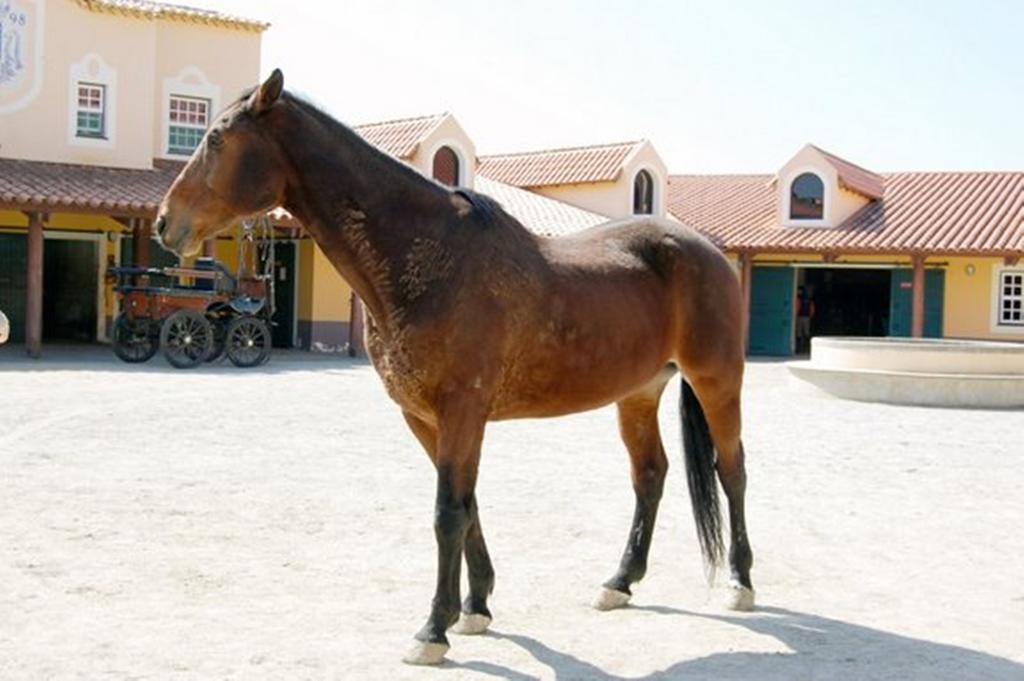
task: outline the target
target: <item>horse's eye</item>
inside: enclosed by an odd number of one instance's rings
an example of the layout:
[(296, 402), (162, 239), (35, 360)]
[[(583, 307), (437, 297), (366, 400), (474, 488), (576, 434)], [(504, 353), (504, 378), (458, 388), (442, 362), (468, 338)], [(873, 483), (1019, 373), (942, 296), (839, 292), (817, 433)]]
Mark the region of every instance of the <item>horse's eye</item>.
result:
[(216, 129), (211, 130), (208, 136), (208, 142), (211, 147), (215, 148), (220, 147), (223, 143), (223, 137), (220, 131)]

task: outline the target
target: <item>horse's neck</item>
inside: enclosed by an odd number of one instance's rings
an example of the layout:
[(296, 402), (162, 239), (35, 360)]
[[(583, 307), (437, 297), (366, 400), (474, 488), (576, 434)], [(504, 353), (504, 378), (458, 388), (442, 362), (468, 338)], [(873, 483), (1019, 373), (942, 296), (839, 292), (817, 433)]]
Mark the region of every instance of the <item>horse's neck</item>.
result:
[(411, 248), (417, 240), (437, 239), (443, 227), (445, 211), (453, 210), (446, 192), (411, 169), (371, 147), (347, 129), (330, 130), (313, 119), (310, 113), (296, 109), (287, 127), (288, 138), (305, 140), (299, 144), (281, 144), (292, 164), (292, 180), (285, 207), (300, 219), (332, 263), (365, 303), (377, 326), (386, 334), (395, 329), (388, 328), (399, 322), (402, 310), (394, 288)]

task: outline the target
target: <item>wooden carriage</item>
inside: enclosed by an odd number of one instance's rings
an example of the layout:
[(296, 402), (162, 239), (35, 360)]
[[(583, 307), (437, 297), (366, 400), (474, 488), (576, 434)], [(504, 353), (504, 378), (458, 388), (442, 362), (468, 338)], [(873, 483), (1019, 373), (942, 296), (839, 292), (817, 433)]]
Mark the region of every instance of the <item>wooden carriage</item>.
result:
[[(253, 224), (245, 224), (239, 243), (239, 263), (246, 263), (248, 255), (264, 265), (248, 273), (242, 264), (238, 273), (232, 273), (221, 263), (211, 258), (198, 258), (192, 267), (113, 267), (108, 271), (117, 278), (116, 290), (121, 310), (114, 322), (112, 343), (115, 354), (126, 363), (146, 362), (161, 349), (170, 365), (179, 368), (189, 368), (226, 357), (237, 367), (252, 367), (265, 363), (270, 357), (273, 307), (273, 241), (271, 235), (261, 255), (256, 253), (253, 236)], [(170, 280), (169, 285), (152, 285), (154, 279)], [(265, 231), (272, 235), (271, 227), (266, 222)]]

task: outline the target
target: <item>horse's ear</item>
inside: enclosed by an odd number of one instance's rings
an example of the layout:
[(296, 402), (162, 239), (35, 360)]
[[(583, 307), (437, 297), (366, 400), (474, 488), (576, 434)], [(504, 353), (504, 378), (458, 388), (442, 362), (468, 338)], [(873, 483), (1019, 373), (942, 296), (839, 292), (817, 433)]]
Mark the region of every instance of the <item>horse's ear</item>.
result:
[(251, 112), (257, 115), (261, 114), (268, 110), (279, 98), (283, 90), (283, 73), (276, 67), (266, 81), (253, 91), (249, 101), (249, 108)]

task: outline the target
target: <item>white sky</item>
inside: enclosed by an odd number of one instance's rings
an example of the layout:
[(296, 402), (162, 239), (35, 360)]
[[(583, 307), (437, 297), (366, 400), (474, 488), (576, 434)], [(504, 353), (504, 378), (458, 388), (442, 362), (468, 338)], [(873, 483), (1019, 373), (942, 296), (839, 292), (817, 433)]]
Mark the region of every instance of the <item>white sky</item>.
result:
[(340, 1), (304, 0), (190, 0), (194, 4), (272, 22), (263, 39), (262, 74), (281, 66), (287, 87), (306, 95), (349, 124), (451, 110), (475, 141), (480, 154), (647, 138), (653, 141), (672, 172), (773, 172), (808, 141), (874, 170), (1024, 169), (1024, 1), (990, 0), (951, 3), (914, 0), (839, 3), (829, 0), (764, 2), (556, 0), (418, 0)]

